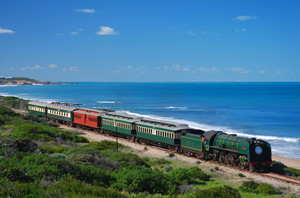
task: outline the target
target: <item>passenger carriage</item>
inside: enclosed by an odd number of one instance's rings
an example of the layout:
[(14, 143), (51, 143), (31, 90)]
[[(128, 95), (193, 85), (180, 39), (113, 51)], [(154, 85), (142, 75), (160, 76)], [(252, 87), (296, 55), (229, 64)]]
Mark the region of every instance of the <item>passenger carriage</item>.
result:
[(73, 111), (77, 109), (76, 107), (69, 106), (63, 105), (51, 104), (47, 104), (47, 117), (50, 119), (55, 120), (61, 123), (70, 124), (72, 124), (73, 120)]
[(102, 110), (98, 110), (81, 108), (79, 109), (75, 109), (73, 112), (73, 124), (76, 125), (84, 126), (87, 128), (95, 130), (100, 130), (101, 126), (101, 117), (105, 115), (106, 115), (107, 111)]
[(46, 111), (48, 103), (41, 102), (37, 101), (30, 101), (28, 104), (28, 111), (31, 115), (32, 114), (39, 116), (46, 117), (47, 115), (47, 111)]
[(141, 118), (140, 117), (132, 116), (120, 113), (112, 112), (108, 112), (110, 113), (106, 113), (106, 115), (102, 116), (102, 129), (109, 133), (109, 131), (113, 132), (114, 135), (118, 134), (119, 135), (128, 136), (132, 136), (133, 139), (136, 133), (136, 128), (135, 124), (136, 122), (141, 120)]
[(184, 131), (191, 129), (187, 126), (189, 125), (165, 121), (153, 119), (145, 119), (145, 118), (140, 121), (136, 123), (136, 135), (140, 142), (147, 144), (154, 145), (171, 149), (177, 151), (180, 144), (181, 133)]

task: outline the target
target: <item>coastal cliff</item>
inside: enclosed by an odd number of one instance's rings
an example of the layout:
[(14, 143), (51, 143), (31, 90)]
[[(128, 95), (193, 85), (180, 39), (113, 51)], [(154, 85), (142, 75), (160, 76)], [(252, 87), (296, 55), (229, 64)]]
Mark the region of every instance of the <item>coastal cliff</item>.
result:
[(32, 85), (36, 84), (47, 85), (51, 85), (62, 84), (62, 83), (46, 81), (41, 81), (24, 77), (14, 77), (10, 78), (6, 77), (1, 77), (0, 80), (0, 85)]

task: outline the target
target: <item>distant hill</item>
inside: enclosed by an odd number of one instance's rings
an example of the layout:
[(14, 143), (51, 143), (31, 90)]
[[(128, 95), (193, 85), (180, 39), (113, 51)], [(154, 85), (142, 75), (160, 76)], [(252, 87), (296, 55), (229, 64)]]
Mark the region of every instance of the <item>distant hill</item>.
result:
[(13, 78), (5, 77), (0, 77), (0, 85), (26, 85), (41, 84), (48, 85), (59, 84), (63, 84), (61, 83), (45, 81), (41, 81), (24, 77), (11, 77)]

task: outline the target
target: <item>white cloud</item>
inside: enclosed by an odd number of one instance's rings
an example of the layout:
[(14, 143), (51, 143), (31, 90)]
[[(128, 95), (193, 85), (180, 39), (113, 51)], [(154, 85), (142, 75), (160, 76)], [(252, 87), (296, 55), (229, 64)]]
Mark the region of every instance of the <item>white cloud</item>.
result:
[(258, 18), (255, 16), (238, 16), (233, 19), (234, 20), (238, 20), (240, 21), (253, 20)]
[(215, 67), (207, 67), (209, 68), (205, 67), (199, 67), (198, 70), (203, 72), (212, 73), (220, 73), (221, 71)]
[(113, 28), (106, 26), (101, 26), (99, 31), (97, 32), (96, 33), (96, 34), (101, 35), (115, 35), (119, 33), (120, 32), (116, 32)]
[(86, 9), (76, 9), (75, 11), (79, 12), (84, 13), (94, 14), (95, 13), (95, 9), (90, 9), (84, 8)]
[(81, 31), (82, 33), (82, 29), (78, 29), (78, 30), (71, 32), (70, 35), (75, 35), (80, 34)]
[(43, 68), (39, 65), (34, 65), (36, 66), (33, 66), (29, 67), (31, 66), (24, 67), (20, 70), (26, 71), (27, 70), (33, 70), (31, 71), (36, 70)]
[(130, 65), (128, 66), (127, 66), (115, 69), (109, 69), (109, 72), (113, 73), (117, 73), (126, 72), (126, 71), (134, 69), (134, 67)]
[(14, 31), (9, 29), (5, 29), (0, 27), (0, 34), (11, 34), (16, 33)]
[(197, 36), (197, 33), (189, 31), (190, 32), (187, 32), (188, 35), (193, 36)]
[(256, 72), (260, 74), (265, 74), (267, 72), (265, 70), (261, 69)]
[(181, 71), (188, 71), (191, 69), (187, 66), (181, 66), (178, 64), (173, 64), (172, 67), (174, 70)]
[(68, 68), (63, 68), (63, 71), (66, 72), (77, 72), (81, 71), (77, 68), (79, 67), (73, 66), (72, 66)]
[(58, 68), (58, 66), (54, 64), (51, 64), (47, 67), (54, 69), (54, 68)]
[(174, 64), (170, 66), (160, 66), (162, 67), (157, 66), (156, 69), (158, 70), (162, 70), (166, 72), (171, 71), (189, 71), (192, 69), (188, 66), (182, 66), (178, 64)]
[(241, 73), (242, 74), (246, 74), (250, 72), (250, 71), (244, 68), (240, 67), (232, 67), (230, 70), (234, 72)]
[(242, 32), (246, 32), (246, 28), (240, 28), (242, 29), (237, 29), (236, 32), (238, 33)]

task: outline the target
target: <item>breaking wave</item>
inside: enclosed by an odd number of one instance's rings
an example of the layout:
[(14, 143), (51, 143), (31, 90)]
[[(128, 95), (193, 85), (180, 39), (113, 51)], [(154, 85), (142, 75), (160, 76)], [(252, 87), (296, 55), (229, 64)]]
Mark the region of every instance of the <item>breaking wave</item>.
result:
[(110, 104), (121, 103), (123, 102), (115, 101), (97, 101), (97, 103), (102, 104)]

